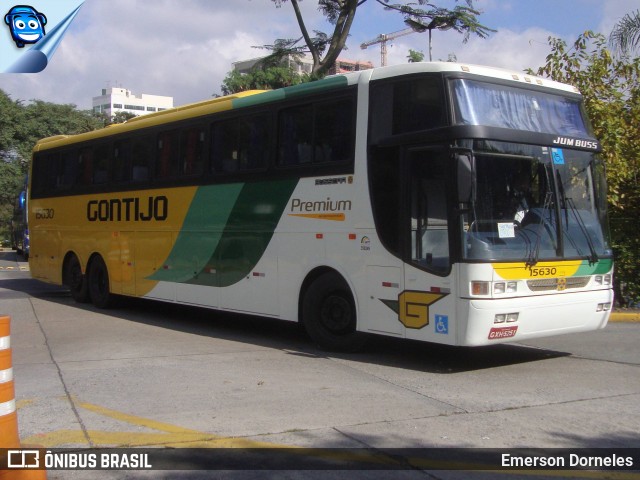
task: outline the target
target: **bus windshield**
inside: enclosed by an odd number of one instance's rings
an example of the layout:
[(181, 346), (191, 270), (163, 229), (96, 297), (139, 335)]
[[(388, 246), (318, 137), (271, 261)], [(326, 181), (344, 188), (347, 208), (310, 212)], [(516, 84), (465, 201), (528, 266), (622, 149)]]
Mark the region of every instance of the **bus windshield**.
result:
[(610, 257), (612, 253), (609, 242), (603, 165), (597, 154), (583, 151), (492, 141), (475, 141), (476, 192), (469, 208), (462, 216), (464, 258), (472, 260), (496, 260), (523, 261), (531, 265), (542, 259), (581, 258), (595, 262), (601, 257)]

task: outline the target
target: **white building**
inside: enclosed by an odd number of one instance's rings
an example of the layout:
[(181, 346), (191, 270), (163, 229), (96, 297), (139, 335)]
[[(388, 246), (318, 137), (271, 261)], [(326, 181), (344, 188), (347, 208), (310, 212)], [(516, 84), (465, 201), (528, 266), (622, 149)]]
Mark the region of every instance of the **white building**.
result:
[(117, 88), (102, 89), (102, 95), (93, 98), (92, 101), (93, 112), (97, 114), (104, 114), (110, 117), (120, 112), (125, 112), (133, 114), (137, 116), (173, 108), (173, 97), (162, 96), (143, 94), (139, 96), (133, 95), (130, 90), (124, 88), (116, 87)]

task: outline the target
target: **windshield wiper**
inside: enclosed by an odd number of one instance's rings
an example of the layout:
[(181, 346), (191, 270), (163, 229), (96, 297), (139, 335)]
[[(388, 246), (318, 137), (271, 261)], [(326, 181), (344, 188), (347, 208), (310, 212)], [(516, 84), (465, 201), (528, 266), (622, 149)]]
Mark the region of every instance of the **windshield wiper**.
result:
[(599, 259), (595, 247), (588, 230), (581, 215), (571, 197), (567, 197), (565, 191), (563, 182), (559, 172), (556, 172), (557, 174), (558, 185), (563, 202), (565, 206), (565, 222), (566, 230), (562, 229), (563, 231), (579, 253), (581, 252), (574, 240), (569, 234), (569, 215), (566, 206), (571, 210), (583, 236), (585, 237), (590, 253), (587, 257), (590, 264), (596, 263)]
[(544, 223), (546, 213), (549, 209), (551, 205), (552, 201), (552, 191), (546, 191), (545, 198), (540, 218), (535, 231), (536, 238), (534, 246), (530, 251), (527, 260), (525, 264), (527, 267), (531, 267), (535, 266), (538, 262), (540, 246), (541, 242), (541, 229)]
[[(576, 222), (585, 238), (591, 254), (587, 257), (590, 264), (594, 264), (598, 262), (599, 258), (597, 254), (595, 246), (587, 228), (581, 215), (574, 203), (572, 198), (566, 197), (565, 196), (564, 201), (565, 205), (569, 207), (575, 218)], [(566, 232), (568, 237), (570, 238), (568, 232), (568, 213), (567, 215), (566, 224), (567, 228)]]

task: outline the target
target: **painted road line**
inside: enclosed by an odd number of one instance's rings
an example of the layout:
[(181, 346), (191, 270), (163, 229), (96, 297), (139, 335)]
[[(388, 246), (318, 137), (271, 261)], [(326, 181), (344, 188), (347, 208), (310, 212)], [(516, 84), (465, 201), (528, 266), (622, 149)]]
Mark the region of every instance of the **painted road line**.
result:
[[(390, 470), (400, 463), (401, 470), (407, 465), (419, 470), (449, 470), (453, 467), (457, 470), (477, 470), (489, 474), (499, 474), (571, 478), (602, 479), (602, 471), (500, 470), (487, 469), (488, 465), (453, 461), (441, 461), (432, 459), (409, 457), (404, 458), (386, 454), (384, 449), (371, 448), (367, 451), (346, 449), (312, 448), (256, 441), (248, 439), (223, 437), (125, 413), (97, 405), (72, 399), (76, 406), (102, 416), (131, 425), (158, 431), (163, 433), (90, 431), (86, 432), (96, 448), (106, 447), (115, 445), (119, 447), (139, 447), (202, 448), (285, 449), (291, 454), (311, 455), (318, 458), (334, 462), (362, 463), (363, 466), (375, 464), (389, 466)], [(86, 444), (86, 438), (82, 431), (66, 430), (60, 430), (47, 434), (38, 434), (23, 440), (27, 443), (37, 443), (46, 448)], [(614, 480), (638, 480), (637, 472), (620, 472), (612, 471), (607, 473), (607, 478)], [(26, 406), (33, 401), (26, 400), (22, 405)]]

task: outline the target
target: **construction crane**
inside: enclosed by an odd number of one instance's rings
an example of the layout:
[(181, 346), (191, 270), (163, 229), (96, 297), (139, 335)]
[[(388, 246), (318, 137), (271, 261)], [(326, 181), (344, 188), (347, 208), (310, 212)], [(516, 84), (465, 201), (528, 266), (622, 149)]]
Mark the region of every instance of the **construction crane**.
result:
[(381, 34), (374, 39), (365, 42), (360, 45), (361, 49), (365, 49), (370, 46), (380, 43), (381, 45), (381, 66), (386, 66), (387, 62), (387, 42), (403, 36), (411, 34), (417, 31), (414, 27), (398, 31), (387, 34)]

